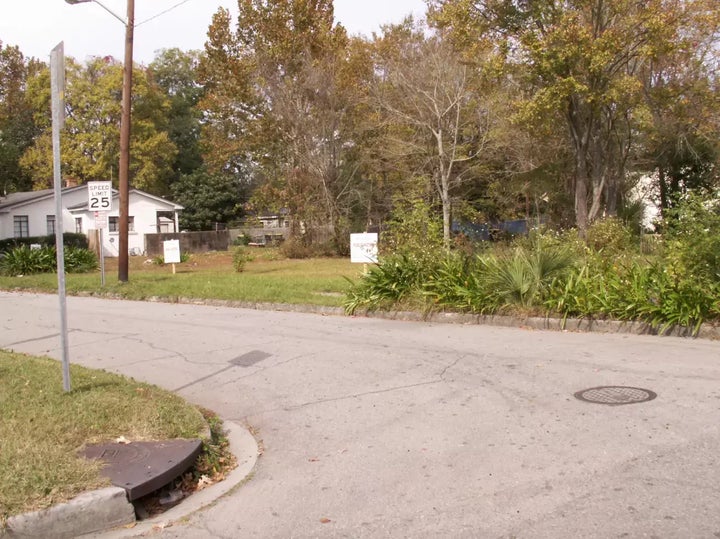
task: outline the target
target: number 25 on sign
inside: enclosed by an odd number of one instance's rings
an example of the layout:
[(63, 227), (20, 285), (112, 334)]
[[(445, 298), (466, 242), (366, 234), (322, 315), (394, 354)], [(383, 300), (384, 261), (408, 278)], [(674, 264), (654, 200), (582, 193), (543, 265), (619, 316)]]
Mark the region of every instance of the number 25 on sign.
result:
[(92, 181), (87, 183), (88, 189), (88, 209), (92, 211), (102, 210), (103, 211), (110, 211), (112, 208), (112, 183), (109, 181)]

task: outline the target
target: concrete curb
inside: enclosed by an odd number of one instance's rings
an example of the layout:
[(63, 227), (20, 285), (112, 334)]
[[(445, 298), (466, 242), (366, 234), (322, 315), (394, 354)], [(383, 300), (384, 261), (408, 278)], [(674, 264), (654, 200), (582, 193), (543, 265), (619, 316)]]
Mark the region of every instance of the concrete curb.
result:
[(84, 493), (65, 503), (55, 505), (47, 509), (15, 516), (8, 518), (6, 536), (13, 538), (45, 538), (68, 539), (108, 528), (135, 523), (135, 514), (133, 505), (128, 501), (124, 489), (116, 487), (109, 487)]
[[(361, 317), (405, 321), (414, 321), (435, 323), (475, 325), (515, 328), (525, 328), (542, 330), (647, 335), (687, 337), (714, 340), (720, 340), (720, 327), (707, 324), (702, 325), (697, 335), (693, 337), (691, 328), (673, 326), (661, 334), (658, 329), (645, 323), (571, 318), (563, 319), (544, 317), (532, 317), (484, 315), (444, 312), (426, 313), (407, 311), (362, 311), (353, 316)], [(274, 303), (262, 303), (225, 300), (201, 300), (189, 298), (172, 298), (150, 297), (145, 301), (235, 308), (316, 314), (327, 316), (346, 316), (344, 309), (336, 307)]]
[(45, 510), (15, 516), (8, 519), (7, 529), (3, 535), (9, 538), (34, 539), (63, 539), (81, 536), (109, 539), (141, 535), (156, 527), (164, 528), (212, 503), (244, 481), (250, 476), (259, 456), (259, 450), (256, 440), (244, 427), (226, 420), (224, 425), (230, 445), (230, 449), (237, 459), (238, 466), (222, 481), (195, 493), (158, 517), (136, 522), (134, 508), (127, 500), (124, 489), (113, 487), (84, 493), (66, 503), (57, 505)]
[(610, 320), (598, 320), (569, 318), (564, 320), (555, 318), (506, 316), (494, 316), (457, 313), (431, 313), (427, 315), (415, 312), (362, 312), (359, 316), (384, 319), (412, 321), (423, 321), (433, 323), (480, 325), (499, 327), (534, 329), (539, 330), (606, 333), (644, 335), (687, 337), (714, 340), (720, 340), (720, 327), (704, 324), (700, 329), (697, 335), (693, 337), (691, 328), (674, 326), (662, 333), (648, 324), (640, 322), (626, 322)]
[[(525, 328), (541, 330), (585, 332), (687, 337), (711, 340), (720, 340), (720, 327), (703, 323), (697, 335), (693, 336), (691, 329), (683, 327), (672, 327), (661, 334), (658, 330), (645, 323), (570, 318), (564, 319), (537, 317), (499, 316), (478, 315), (462, 313), (428, 313), (401, 311), (362, 311), (352, 316), (361, 317), (405, 321), (475, 325), (516, 328)], [(87, 293), (81, 292), (76, 296), (129, 301), (145, 301), (157, 303), (171, 303), (261, 310), (315, 314), (326, 316), (346, 316), (344, 308), (336, 307), (296, 304), (250, 302), (233, 300), (220, 300), (153, 296), (140, 300), (130, 300), (119, 295)], [(46, 293), (44, 292), (18, 291), (8, 290), (17, 293)]]

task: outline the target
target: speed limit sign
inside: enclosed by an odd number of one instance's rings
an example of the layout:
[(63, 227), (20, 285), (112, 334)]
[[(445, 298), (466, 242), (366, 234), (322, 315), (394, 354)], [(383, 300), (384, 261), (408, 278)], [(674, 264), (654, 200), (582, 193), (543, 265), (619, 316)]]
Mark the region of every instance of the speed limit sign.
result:
[(88, 209), (92, 211), (110, 211), (112, 208), (112, 183), (109, 181), (92, 181), (88, 183)]

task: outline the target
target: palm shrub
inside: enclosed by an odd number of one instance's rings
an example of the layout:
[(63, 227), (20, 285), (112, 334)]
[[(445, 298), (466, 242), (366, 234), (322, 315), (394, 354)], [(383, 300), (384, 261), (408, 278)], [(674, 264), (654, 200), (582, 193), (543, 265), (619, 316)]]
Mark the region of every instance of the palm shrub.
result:
[(572, 245), (538, 235), (532, 239), (516, 242), (515, 247), (506, 252), (482, 254), (469, 259), (456, 252), (445, 257), (424, 285), (424, 293), (430, 299), (432, 307), (479, 313), (493, 313), (503, 309), (520, 307), (526, 309), (541, 305), (555, 278), (565, 274), (575, 263), (577, 256)]
[(530, 248), (517, 247), (509, 253), (498, 255), (488, 255), (481, 260), (480, 268), (484, 271), (483, 279), (487, 290), (491, 290), (498, 305), (517, 306), (528, 308), (542, 304), (554, 280), (569, 271), (575, 263), (577, 257), (571, 248), (563, 244), (546, 244), (539, 237)]

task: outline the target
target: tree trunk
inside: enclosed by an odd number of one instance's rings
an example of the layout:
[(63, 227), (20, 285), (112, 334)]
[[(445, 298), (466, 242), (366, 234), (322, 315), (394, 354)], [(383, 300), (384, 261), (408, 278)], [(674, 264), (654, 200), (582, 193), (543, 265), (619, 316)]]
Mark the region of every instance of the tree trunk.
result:
[(450, 204), (449, 195), (446, 191), (442, 196), (443, 226), (443, 243), (446, 250), (450, 250), (450, 246), (451, 218), (451, 209)]
[(579, 235), (583, 239), (585, 239), (588, 225), (588, 178), (586, 157), (582, 152), (576, 156), (575, 194), (575, 203), (576, 223)]
[(669, 208), (669, 199), (667, 182), (665, 171), (662, 167), (659, 167), (658, 172), (658, 178), (660, 197), (661, 215), (666, 218), (666, 212)]

